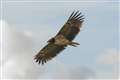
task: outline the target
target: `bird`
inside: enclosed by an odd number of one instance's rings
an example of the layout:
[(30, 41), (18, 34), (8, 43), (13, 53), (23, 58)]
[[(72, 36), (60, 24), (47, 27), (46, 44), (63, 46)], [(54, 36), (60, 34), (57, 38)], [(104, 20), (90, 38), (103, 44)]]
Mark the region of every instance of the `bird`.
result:
[(65, 23), (58, 33), (53, 37), (47, 41), (47, 45), (46, 45), (34, 56), (35, 62), (39, 63), (37, 64), (41, 64), (43, 65), (50, 60), (51, 60), (55, 57), (65, 49), (66, 49), (67, 46), (70, 46), (77, 47), (77, 45), (81, 45), (77, 42), (75, 42), (73, 41), (80, 31), (80, 30), (82, 26), (83, 21), (84, 23), (84, 15), (82, 15), (82, 14), (79, 10), (77, 11), (73, 11), (66, 22)]

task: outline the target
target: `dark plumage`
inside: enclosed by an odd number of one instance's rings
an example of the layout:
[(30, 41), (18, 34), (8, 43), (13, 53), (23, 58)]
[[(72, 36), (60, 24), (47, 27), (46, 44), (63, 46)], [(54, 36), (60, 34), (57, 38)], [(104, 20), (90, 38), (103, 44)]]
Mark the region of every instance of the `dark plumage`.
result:
[(81, 16), (81, 12), (77, 11), (76, 13), (75, 11), (73, 12), (72, 13), (67, 21), (55, 37), (54, 37), (49, 40), (48, 39), (48, 43), (44, 48), (43, 47), (37, 55), (35, 55), (35, 58), (36, 62), (44, 64), (45, 63), (49, 60), (56, 56), (56, 55), (62, 51), (69, 45), (77, 47), (75, 46), (80, 44), (79, 43), (73, 42), (72, 41), (80, 31), (81, 25), (82, 27), (83, 20), (84, 19), (82, 14)]

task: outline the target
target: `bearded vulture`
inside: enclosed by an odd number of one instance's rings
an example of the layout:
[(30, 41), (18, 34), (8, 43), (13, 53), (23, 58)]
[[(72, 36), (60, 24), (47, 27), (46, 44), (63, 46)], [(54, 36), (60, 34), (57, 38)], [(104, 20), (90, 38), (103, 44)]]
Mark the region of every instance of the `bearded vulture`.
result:
[(79, 43), (75, 42), (73, 42), (73, 40), (80, 31), (80, 29), (84, 20), (83, 15), (80, 14), (82, 13), (78, 11), (74, 12), (76, 11), (73, 11), (66, 23), (65, 23), (61, 29), (57, 34), (56, 36), (51, 38), (51, 39), (47, 41), (48, 44), (39, 51), (37, 55), (36, 53), (34, 60), (35, 59), (36, 62), (38, 62), (38, 64), (43, 64), (47, 62), (49, 60), (50, 60), (56, 56), (68, 46), (68, 45), (76, 47), (77, 45), (81, 45)]

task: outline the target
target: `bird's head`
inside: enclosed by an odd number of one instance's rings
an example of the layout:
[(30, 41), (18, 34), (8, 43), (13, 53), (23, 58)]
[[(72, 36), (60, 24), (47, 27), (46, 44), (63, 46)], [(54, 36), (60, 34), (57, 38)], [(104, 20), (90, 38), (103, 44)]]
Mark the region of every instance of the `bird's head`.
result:
[(49, 43), (54, 43), (55, 42), (55, 38), (52, 38), (47, 41)]

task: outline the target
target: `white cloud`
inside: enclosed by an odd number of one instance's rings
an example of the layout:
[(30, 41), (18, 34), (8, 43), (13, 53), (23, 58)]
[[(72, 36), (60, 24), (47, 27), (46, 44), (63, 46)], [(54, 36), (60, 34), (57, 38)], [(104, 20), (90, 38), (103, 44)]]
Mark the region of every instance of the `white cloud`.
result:
[(97, 73), (97, 78), (104, 78), (117, 79), (118, 77), (118, 69), (120, 61), (119, 59), (120, 55), (119, 57), (120, 52), (116, 49), (114, 48), (108, 48), (110, 49), (105, 49), (97, 58), (97, 62), (100, 67), (101, 65), (101, 68), (102, 68), (103, 65), (104, 67), (104, 69), (102, 69), (98, 69), (96, 73)]
[(117, 65), (119, 61), (120, 62), (118, 58), (119, 57), (118, 53), (119, 55), (120, 53), (117, 49), (111, 48), (109, 49), (107, 49), (98, 56), (100, 57), (97, 57), (97, 62), (101, 64), (113, 64), (117, 63)]
[(7, 79), (12, 78), (18, 79), (23, 78), (23, 79), (26, 78), (33, 78), (35, 79), (40, 76), (40, 75), (44, 73), (44, 69), (43, 67), (39, 68), (37, 64), (34, 64), (33, 57), (34, 59), (34, 52), (32, 48), (34, 47), (33, 42), (31, 37), (27, 35), (23, 32), (19, 32), (16, 28), (14, 28), (8, 24), (4, 21), (1, 21), (3, 25), (2, 26), (2, 60), (1, 58), (2, 65), (0, 67), (2, 67), (2, 71), (3, 75), (2, 77), (6, 79), (7, 77)]

